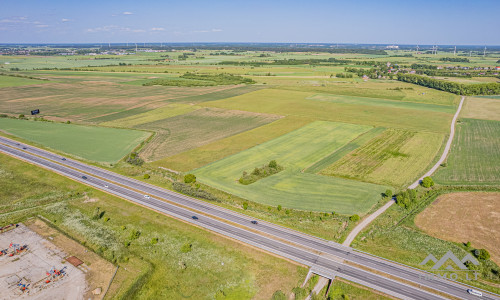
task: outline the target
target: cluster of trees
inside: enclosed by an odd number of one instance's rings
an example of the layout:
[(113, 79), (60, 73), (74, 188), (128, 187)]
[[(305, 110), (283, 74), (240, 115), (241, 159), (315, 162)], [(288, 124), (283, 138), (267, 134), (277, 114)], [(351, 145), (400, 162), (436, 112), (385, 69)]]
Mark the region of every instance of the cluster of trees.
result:
[(400, 192), (396, 197), (396, 203), (401, 207), (406, 209), (410, 209), (412, 207), (418, 202), (418, 198), (417, 193), (414, 189), (407, 189), (407, 190)]
[(225, 85), (248, 84), (252, 84), (256, 82), (249, 78), (242, 77), (242, 76), (223, 73), (214, 75), (210, 74), (202, 75), (190, 73), (188, 72), (178, 78), (185, 79), (186, 80), (170, 79), (154, 79), (143, 84), (143, 86), (152, 86), (156, 85), (169, 86), (208, 86)]
[(465, 84), (435, 79), (427, 77), (411, 74), (404, 74), (398, 73), (397, 78), (400, 81), (411, 83), (452, 93), (460, 95), (496, 95), (500, 94), (500, 84), (498, 83)]
[(464, 62), (468, 63), (471, 61), (467, 58), (453, 57), (443, 57), (439, 59), (440, 61), (451, 62)]
[(268, 164), (261, 167), (257, 167), (250, 173), (246, 173), (248, 172), (244, 171), (242, 176), (238, 179), (239, 183), (246, 185), (253, 183), (261, 179), (272, 175), (278, 173), (284, 169), (283, 167), (277, 164), (276, 160), (271, 160)]
[(340, 78), (353, 78), (354, 76), (354, 74), (350, 73), (337, 73), (335, 76), (335, 77)]

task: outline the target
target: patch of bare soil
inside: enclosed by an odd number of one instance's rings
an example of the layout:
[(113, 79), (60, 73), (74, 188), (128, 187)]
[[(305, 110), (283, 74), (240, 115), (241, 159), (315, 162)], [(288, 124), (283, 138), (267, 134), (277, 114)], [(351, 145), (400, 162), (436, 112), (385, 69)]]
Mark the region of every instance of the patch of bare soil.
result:
[(471, 242), (473, 247), (487, 249), (491, 255), (491, 259), (500, 265), (500, 193), (496, 192), (461, 192), (446, 194), (441, 196), (421, 213), (415, 219), (415, 224), (420, 228), (430, 235), (438, 238), (455, 242), (462, 243)]
[[(32, 219), (25, 223), (30, 229), (47, 239), (57, 247), (63, 250), (67, 255), (67, 257), (75, 256), (83, 262), (78, 268), (84, 272), (87, 285), (87, 287), (83, 296), (83, 299), (101, 299), (108, 286), (111, 279), (115, 271), (116, 267), (93, 252), (86, 249), (86, 248), (75, 241), (69, 238), (57, 230), (49, 226), (44, 222), (39, 219)], [(101, 290), (99, 295), (95, 295), (91, 292), (96, 290)], [(70, 265), (67, 261), (65, 265)]]

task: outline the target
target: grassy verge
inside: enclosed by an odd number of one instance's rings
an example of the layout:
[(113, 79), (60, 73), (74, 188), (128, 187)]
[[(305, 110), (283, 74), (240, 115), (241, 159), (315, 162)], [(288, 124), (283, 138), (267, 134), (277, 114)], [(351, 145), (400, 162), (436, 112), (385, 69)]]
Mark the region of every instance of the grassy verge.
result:
[[(419, 265), (430, 253), (437, 257), (442, 257), (447, 251), (451, 251), (460, 258), (464, 257), (467, 253), (471, 253), (472, 249), (461, 243), (457, 243), (439, 239), (428, 235), (417, 227), (414, 222), (415, 216), (421, 212), (441, 194), (459, 191), (470, 190), (480, 190), (485, 188), (477, 187), (456, 188), (448, 187), (437, 187), (429, 191), (419, 190), (419, 202), (410, 209), (404, 209), (396, 205), (391, 206), (387, 211), (376, 219), (364, 230), (360, 233), (351, 246), (359, 249), (388, 259), (406, 264), (416, 268), (431, 270), (432, 264)], [(498, 293), (500, 290), (497, 285), (500, 281), (499, 273), (500, 268), (490, 260), (482, 261), (478, 269), (480, 276), (478, 281), (465, 281), (464, 278), (458, 278), (466, 283)]]
[[(306, 269), (230, 240), (137, 206), (126, 201), (77, 183), (58, 175), (3, 155), (1, 159), (2, 174), (14, 174), (14, 181), (23, 182), (15, 188), (28, 198), (33, 191), (32, 184), (39, 177), (54, 185), (50, 187), (63, 192), (72, 192), (77, 196), (35, 208), (29, 213), (0, 215), (1, 223), (23, 221), (28, 215), (39, 214), (70, 237), (94, 251), (102, 257), (120, 266), (108, 298), (127, 299), (132, 298), (143, 299), (192, 296), (201, 299), (211, 299), (222, 292), (227, 298), (247, 299), (251, 298), (264, 299), (279, 288), (289, 293), (305, 275)], [(0, 192), (7, 195), (11, 192), (8, 187)], [(189, 251), (184, 251), (186, 243), (190, 245)], [(29, 177), (32, 181), (20, 179)]]

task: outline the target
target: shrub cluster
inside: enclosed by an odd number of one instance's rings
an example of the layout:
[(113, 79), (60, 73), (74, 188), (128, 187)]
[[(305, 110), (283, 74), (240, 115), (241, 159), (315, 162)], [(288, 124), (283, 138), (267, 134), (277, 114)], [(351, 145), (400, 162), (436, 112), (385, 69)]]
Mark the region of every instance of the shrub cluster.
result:
[(272, 175), (278, 173), (284, 169), (282, 166), (278, 165), (276, 161), (275, 160), (271, 160), (268, 164), (261, 167), (260, 168), (256, 167), (250, 174), (245, 171), (241, 177), (238, 179), (239, 183), (246, 185), (253, 183), (261, 179)]
[(145, 162), (139, 157), (138, 153), (134, 152), (133, 152), (127, 157), (126, 161), (127, 163), (138, 166), (140, 166)]
[(195, 188), (187, 184), (186, 184), (179, 182), (174, 182), (173, 185), (174, 190), (181, 193), (191, 196), (200, 198), (213, 201), (220, 201), (220, 199), (208, 192), (201, 189)]
[(417, 193), (414, 189), (409, 189), (399, 193), (396, 197), (396, 202), (399, 206), (404, 208), (407, 209), (411, 208), (414, 204), (416, 204), (418, 200)]

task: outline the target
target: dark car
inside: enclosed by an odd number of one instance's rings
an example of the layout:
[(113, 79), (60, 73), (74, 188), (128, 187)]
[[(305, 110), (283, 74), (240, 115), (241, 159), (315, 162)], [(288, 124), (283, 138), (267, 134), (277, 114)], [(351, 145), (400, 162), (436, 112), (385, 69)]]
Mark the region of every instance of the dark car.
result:
[(28, 148), (24, 147), (22, 149), (26, 150)]
[(196, 216), (192, 216), (193, 221), (194, 220), (198, 220), (198, 217)]
[(63, 161), (66, 161), (66, 158), (62, 158)]
[(81, 176), (83, 177), (81, 178), (86, 180), (88, 178), (85, 176)]
[(258, 225), (258, 222), (254, 220), (252, 221), (251, 222), (251, 223), (256, 225), (257, 223)]
[(15, 144), (18, 146), (20, 146), (20, 144), (18, 143)]

